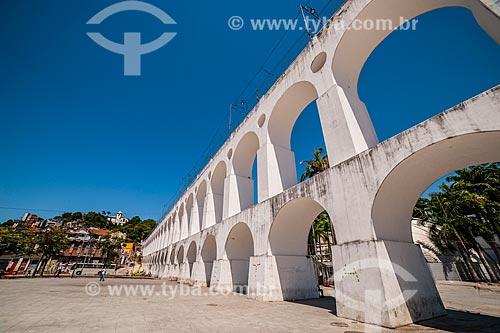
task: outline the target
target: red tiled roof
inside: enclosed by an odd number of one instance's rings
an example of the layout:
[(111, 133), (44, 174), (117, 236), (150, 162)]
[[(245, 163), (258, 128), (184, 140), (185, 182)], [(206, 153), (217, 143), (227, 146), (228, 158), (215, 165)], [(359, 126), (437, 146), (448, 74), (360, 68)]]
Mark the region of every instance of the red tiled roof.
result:
[(95, 235), (104, 236), (110, 234), (112, 231), (105, 229), (89, 229), (88, 231), (93, 234)]

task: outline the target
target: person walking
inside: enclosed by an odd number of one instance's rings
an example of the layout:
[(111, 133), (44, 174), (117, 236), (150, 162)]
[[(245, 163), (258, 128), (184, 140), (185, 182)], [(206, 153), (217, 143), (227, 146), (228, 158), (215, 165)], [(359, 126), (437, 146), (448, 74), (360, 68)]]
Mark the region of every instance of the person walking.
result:
[(105, 278), (104, 280), (106, 272), (106, 268), (103, 268), (101, 272), (100, 279), (99, 281), (105, 281)]
[(56, 278), (60, 278), (60, 275), (62, 271), (62, 267), (60, 265), (57, 269), (55, 276)]

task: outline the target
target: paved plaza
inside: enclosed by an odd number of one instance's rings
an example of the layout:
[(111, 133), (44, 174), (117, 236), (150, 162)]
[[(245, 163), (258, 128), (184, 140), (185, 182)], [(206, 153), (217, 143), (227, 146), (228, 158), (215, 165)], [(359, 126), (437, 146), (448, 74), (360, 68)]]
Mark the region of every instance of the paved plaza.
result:
[[(97, 285), (97, 279), (82, 278), (74, 279), (37, 278), (31, 279), (0, 280), (0, 331), (5, 332), (163, 332), (187, 331), (196, 332), (248, 332), (252, 331), (299, 332), (414, 332), (498, 332), (500, 328), (500, 287), (483, 285), (478, 290), (477, 285), (465, 283), (437, 283), (448, 312), (448, 316), (393, 330), (385, 329), (340, 318), (335, 315), (334, 297), (329, 296), (316, 300), (293, 302), (259, 302), (237, 295), (221, 295), (204, 288), (193, 288), (159, 280), (109, 279)], [(328, 288), (325, 295), (333, 295), (335, 290)]]

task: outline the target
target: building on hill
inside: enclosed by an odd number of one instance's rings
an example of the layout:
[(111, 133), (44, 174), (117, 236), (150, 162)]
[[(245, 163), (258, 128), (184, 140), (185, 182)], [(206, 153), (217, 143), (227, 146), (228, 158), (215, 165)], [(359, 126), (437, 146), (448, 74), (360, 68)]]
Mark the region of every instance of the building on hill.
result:
[(135, 259), (136, 249), (135, 245), (132, 241), (131, 243), (124, 243), (121, 251), (121, 255), (120, 264), (123, 265), (134, 260)]
[(105, 229), (103, 229), (89, 228), (88, 231), (90, 233), (92, 242), (93, 241), (100, 241), (106, 236), (112, 233), (112, 231)]
[(120, 210), (116, 215), (117, 216), (110, 216), (107, 218), (108, 222), (109, 222), (115, 225), (123, 225), (129, 222), (129, 219), (125, 216), (123, 214)]
[(25, 213), (21, 221), (21, 223), (25, 225), (30, 227), (37, 226), (37, 227), (44, 223), (45, 220), (42, 218), (37, 216), (37, 215), (29, 213)]

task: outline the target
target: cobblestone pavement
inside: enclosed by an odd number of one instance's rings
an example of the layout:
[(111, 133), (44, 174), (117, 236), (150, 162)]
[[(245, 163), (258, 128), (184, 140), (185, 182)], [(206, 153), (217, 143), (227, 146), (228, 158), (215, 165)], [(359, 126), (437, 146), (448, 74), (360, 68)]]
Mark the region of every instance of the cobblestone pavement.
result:
[[(500, 332), (500, 287), (483, 285), (478, 289), (475, 284), (459, 283), (437, 283), (448, 312), (448, 316), (394, 330), (385, 329), (337, 317), (335, 313), (335, 301), (333, 297), (297, 302), (257, 302), (235, 294), (225, 296), (211, 292), (206, 288), (192, 288), (165, 281), (154, 280), (110, 279), (98, 284), (96, 279), (83, 278), (73, 279), (38, 278), (30, 279), (0, 280), (0, 331), (19, 332), (166, 332), (180, 331), (203, 332), (249, 332), (253, 331), (270, 332), (383, 332)], [(331, 296), (335, 290), (329, 289), (324, 293)], [(121, 296), (116, 295), (121, 289)]]

